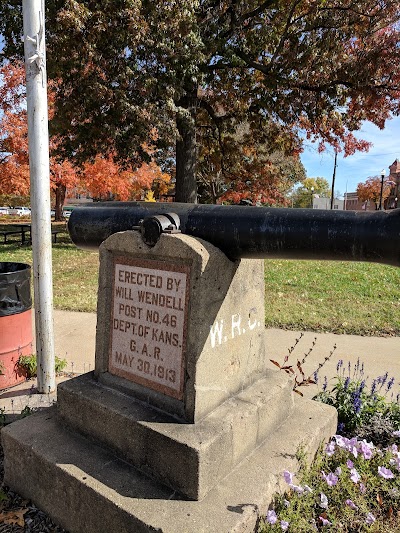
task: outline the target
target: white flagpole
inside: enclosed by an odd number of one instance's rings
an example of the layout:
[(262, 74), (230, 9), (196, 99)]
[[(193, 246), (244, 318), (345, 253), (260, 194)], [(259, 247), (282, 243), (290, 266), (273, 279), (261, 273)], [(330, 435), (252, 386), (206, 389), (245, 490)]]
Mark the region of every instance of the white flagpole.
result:
[(53, 321), (52, 256), (50, 198), (49, 151), (46, 62), (44, 22), (44, 0), (23, 0), (23, 18), (28, 124), (28, 132), (32, 220), (32, 238), (36, 340), (38, 386), (39, 393), (47, 393), (55, 390), (55, 367)]

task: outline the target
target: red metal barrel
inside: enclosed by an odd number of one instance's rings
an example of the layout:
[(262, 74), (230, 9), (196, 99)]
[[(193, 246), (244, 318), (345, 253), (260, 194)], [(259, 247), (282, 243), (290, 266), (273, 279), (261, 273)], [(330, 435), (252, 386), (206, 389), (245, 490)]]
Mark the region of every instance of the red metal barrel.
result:
[(32, 341), (32, 319), (31, 310), (32, 304), (30, 290), (30, 276), (31, 270), (29, 265), (21, 263), (8, 263), (0, 262), (0, 390), (13, 386), (25, 380), (25, 373), (17, 366), (20, 355), (31, 355), (33, 350)]

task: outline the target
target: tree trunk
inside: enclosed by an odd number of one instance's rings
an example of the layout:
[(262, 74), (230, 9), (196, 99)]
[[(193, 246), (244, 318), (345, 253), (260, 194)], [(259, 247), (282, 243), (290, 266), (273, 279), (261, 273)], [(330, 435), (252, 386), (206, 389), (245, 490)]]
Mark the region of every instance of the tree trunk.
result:
[[(177, 120), (177, 128), (179, 135), (176, 141), (176, 179), (175, 202), (197, 203), (196, 163), (197, 158), (196, 137), (195, 110), (195, 105), (192, 104), (187, 107), (187, 114), (183, 115), (178, 115)], [(192, 100), (193, 104), (197, 98), (193, 98)]]
[(59, 221), (63, 220), (63, 208), (65, 200), (66, 192), (66, 186), (60, 183), (57, 183), (55, 193), (56, 200), (55, 209), (55, 221)]

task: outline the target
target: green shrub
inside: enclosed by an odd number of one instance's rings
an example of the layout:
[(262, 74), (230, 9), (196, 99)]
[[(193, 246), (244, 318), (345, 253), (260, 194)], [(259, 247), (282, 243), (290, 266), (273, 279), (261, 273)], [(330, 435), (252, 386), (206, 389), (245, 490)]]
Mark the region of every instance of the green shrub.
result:
[[(27, 378), (31, 378), (37, 376), (37, 364), (36, 355), (31, 354), (33, 355), (21, 356), (18, 361), (18, 365), (21, 369), (25, 371)], [(64, 370), (67, 365), (67, 361), (65, 359), (61, 359), (56, 356), (55, 359), (55, 370), (56, 374), (60, 374)]]
[[(352, 370), (349, 366), (345, 376), (343, 362), (339, 360), (338, 367), (339, 374), (334, 380), (334, 385), (329, 391), (325, 380), (324, 390), (315, 396), (315, 400), (331, 405), (337, 409), (338, 415), (338, 432), (345, 436), (356, 436), (373, 441), (376, 445), (386, 446), (393, 442), (393, 431), (398, 430), (400, 426), (400, 409), (398, 395), (395, 402), (393, 392), (394, 378), (389, 378), (387, 373), (373, 380), (370, 386), (363, 375), (363, 366), (358, 362)], [(386, 398), (391, 394), (391, 399)]]

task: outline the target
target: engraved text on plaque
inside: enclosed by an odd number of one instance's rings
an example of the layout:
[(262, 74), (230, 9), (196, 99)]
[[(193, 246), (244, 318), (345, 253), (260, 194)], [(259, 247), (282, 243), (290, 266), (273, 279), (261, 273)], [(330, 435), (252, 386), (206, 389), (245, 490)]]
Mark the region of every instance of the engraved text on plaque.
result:
[(183, 391), (184, 361), (188, 285), (187, 281), (189, 268), (185, 266), (149, 260), (130, 259), (125, 257), (117, 257), (114, 262), (114, 275), (112, 309), (112, 330), (109, 363), (109, 372), (120, 376), (178, 399), (182, 399)]

